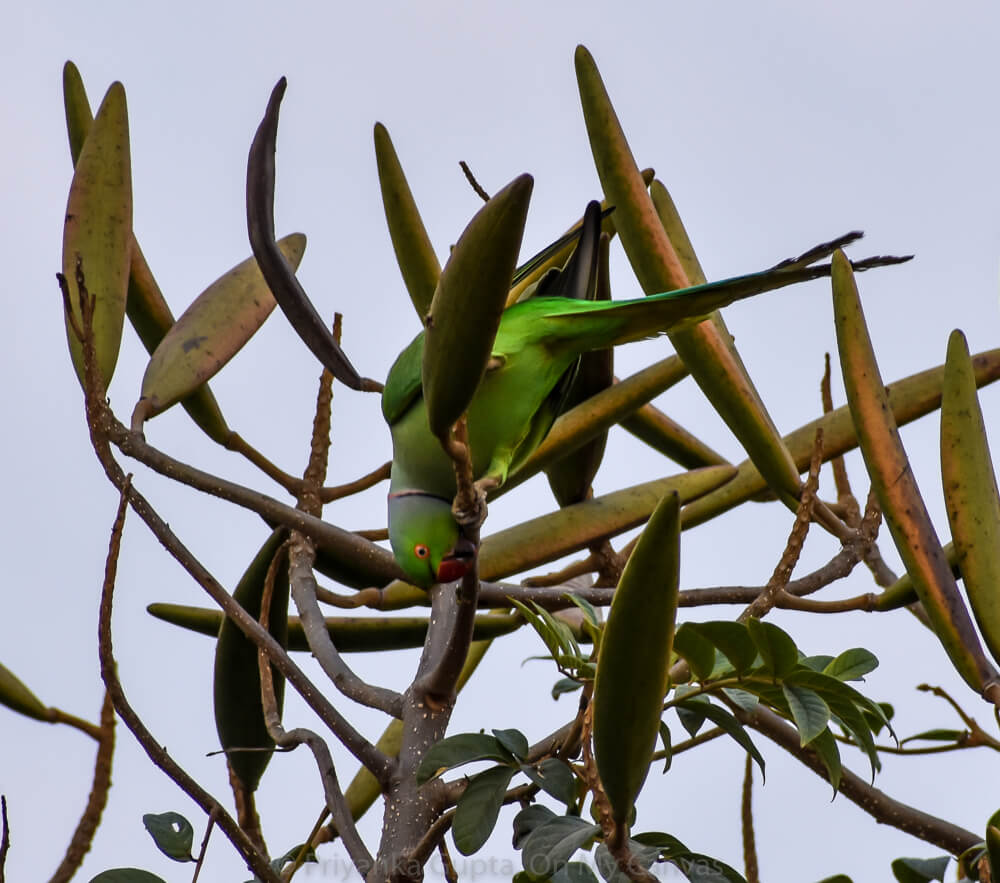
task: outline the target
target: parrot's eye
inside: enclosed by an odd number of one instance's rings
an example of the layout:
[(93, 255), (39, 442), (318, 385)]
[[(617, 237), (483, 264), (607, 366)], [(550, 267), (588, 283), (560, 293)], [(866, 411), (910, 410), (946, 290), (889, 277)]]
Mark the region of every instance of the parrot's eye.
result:
[(427, 545), (419, 544), (414, 547), (414, 554), (420, 559), (425, 559), (429, 557), (430, 551)]

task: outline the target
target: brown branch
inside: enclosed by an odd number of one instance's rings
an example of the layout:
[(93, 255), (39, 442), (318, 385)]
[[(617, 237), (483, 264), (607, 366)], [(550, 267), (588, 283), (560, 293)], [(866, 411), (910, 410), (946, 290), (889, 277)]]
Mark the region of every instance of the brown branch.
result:
[(391, 461), (387, 461), (379, 467), (354, 481), (335, 486), (325, 487), (320, 490), (320, 500), (324, 503), (328, 503), (357, 493), (367, 489), (389, 478), (391, 467)]
[(68, 846), (64, 858), (51, 878), (50, 883), (65, 883), (71, 879), (79, 868), (91, 846), (106, 804), (111, 783), (112, 762), (115, 744), (115, 722), (114, 709), (110, 694), (106, 690), (101, 709), (98, 744), (95, 760), (94, 774), (87, 804)]
[[(695, 736), (671, 746), (670, 753), (671, 758), (686, 751), (725, 735), (725, 731), (718, 727), (714, 727), (700, 732)], [(667, 756), (667, 752), (664, 748), (653, 753), (652, 760), (665, 760)]]
[(117, 674), (117, 663), (114, 657), (111, 626), (113, 596), (121, 537), (131, 485), (129, 476), (125, 480), (111, 538), (101, 599), (98, 635), (101, 675), (116, 711), (154, 764), (162, 770), (208, 814), (215, 814), (224, 832), (250, 868), (266, 883), (280, 883), (280, 878), (270, 867), (266, 855), (260, 852), (216, 799), (183, 770), (148, 730), (128, 701)]
[[(941, 848), (956, 856), (981, 842), (981, 837), (960, 827), (896, 800), (868, 783), (850, 770), (843, 769), (838, 791), (879, 822), (888, 825)], [(829, 782), (829, 775), (819, 756), (809, 747), (801, 747), (799, 733), (772, 711), (759, 706), (750, 713), (734, 707), (733, 712), (740, 721), (765, 735), (822, 778)]]
[(289, 582), (291, 591), (310, 650), (336, 688), (345, 696), (365, 706), (381, 710), (397, 718), (402, 716), (402, 695), (390, 689), (376, 686), (363, 681), (344, 660), (331, 639), (317, 599), (316, 583), (312, 568), (315, 555), (311, 542), (297, 532), (293, 532), (289, 553)]
[(741, 816), (744, 860), (746, 883), (760, 883), (758, 861), (752, 807), (753, 763), (751, 756), (747, 753), (741, 799)]
[(442, 862), (445, 880), (449, 883), (458, 883), (458, 876), (449, 854), (445, 840), (441, 838), (438, 843), (438, 849)]
[(6, 859), (10, 846), (9, 828), (6, 797), (0, 793), (0, 883), (4, 883), (5, 877), (5, 867)]

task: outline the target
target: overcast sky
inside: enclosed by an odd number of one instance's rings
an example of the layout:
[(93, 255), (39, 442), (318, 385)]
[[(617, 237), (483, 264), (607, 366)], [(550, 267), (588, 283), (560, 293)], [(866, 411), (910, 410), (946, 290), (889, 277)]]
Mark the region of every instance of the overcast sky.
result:
[[(362, 374), (380, 378), (418, 327), (392, 254), (380, 203), (371, 134), (376, 120), (388, 126), (441, 261), (479, 203), (457, 166), (464, 159), (491, 192), (526, 170), (536, 177), (524, 248), (528, 255), (558, 234), (600, 192), (579, 108), (572, 58), (578, 42), (592, 50), (640, 165), (652, 165), (672, 192), (710, 279), (759, 269), (853, 228), (868, 232), (853, 254), (915, 253), (915, 262), (861, 277), (864, 304), (886, 382), (941, 363), (950, 329), (964, 328), (973, 352), (997, 346), (1000, 177), (998, 11), (993, 3), (882, 2), (644, 3), (455, 3), (416, 4), (80, 3), (17, 4), (6, 11), (0, 106), (0, 238), (9, 334), (0, 352), (6, 582), (0, 590), (0, 658), (46, 702), (96, 720), (102, 692), (96, 654), (97, 600), (116, 497), (90, 450), (55, 287), (70, 166), (62, 111), (61, 70), (67, 57), (78, 63), (95, 109), (111, 80), (125, 83), (130, 117), (136, 235), (175, 314), (217, 276), (249, 254), (244, 217), (245, 159), (272, 85), (283, 74), (289, 81), (278, 137), (276, 221), (279, 234), (301, 229), (310, 238), (299, 276), (322, 314), (344, 313), (344, 345)], [(125, 688), (159, 741), (217, 796), (230, 800), (211, 715), (212, 641), (172, 629), (144, 614), (149, 602), (209, 603), (133, 516), (126, 529), (115, 610), (116, 647)], [(767, 784), (756, 796), (762, 873), (768, 880), (811, 880), (844, 871), (859, 880), (886, 879), (891, 858), (939, 851), (873, 822), (813, 775), (758, 739), (769, 762)], [(10, 880), (44, 879), (54, 870), (86, 799), (94, 748), (86, 736), (0, 711), (0, 783), (11, 822)], [(817, 416), (824, 351), (836, 351), (828, 284), (814, 283), (729, 308), (725, 319), (776, 423), (784, 433)], [(923, 680), (945, 685), (985, 724), (991, 711), (953, 676), (940, 647), (909, 615), (775, 616), (810, 654), (870, 645), (883, 662), (863, 687), (872, 698), (896, 701), (899, 733), (959, 724), (942, 703), (912, 689)], [(290, 472), (304, 465), (318, 368), (278, 314), (212, 384), (230, 424)], [(741, 867), (738, 802), (743, 753), (722, 740), (679, 758), (669, 776), (652, 779), (640, 807), (641, 822)], [(141, 813), (178, 810), (204, 830), (202, 813), (148, 761), (121, 726), (110, 803), (79, 880), (110, 867), (135, 864), (177, 881), (191, 875), (158, 854), (141, 826)], [(517, 635), (492, 650), (453, 719), (451, 731), (517, 726), (536, 739), (572, 714), (575, 699), (550, 700), (551, 668), (522, 659), (542, 649), (532, 635)], [(781, 553), (792, 515), (772, 504), (754, 505), (684, 535), (683, 586), (765, 583)], [(877, 784), (893, 795), (978, 832), (995, 808), (999, 758), (982, 750), (943, 758), (887, 758)], [(135, 482), (222, 582), (232, 587), (267, 533), (257, 517), (178, 488), (138, 467)], [(265, 832), (275, 853), (303, 840), (322, 804), (312, 761), (302, 750), (274, 761), (259, 793)], [(350, 480), (387, 460), (391, 450), (376, 398), (336, 389), (330, 483)], [(146, 433), (152, 443), (189, 462), (277, 494), (235, 455), (217, 449), (177, 410), (154, 420)], [(689, 380), (662, 397), (660, 405), (735, 462), (740, 448)], [(668, 474), (674, 465), (614, 432), (597, 492)], [(929, 506), (944, 535), (935, 417), (902, 433)], [(147, 357), (129, 329), (109, 396), (120, 417), (131, 413)], [(553, 508), (545, 483), (538, 479), (494, 505), (486, 532)], [(384, 525), (384, 486), (327, 509), (327, 518), (349, 529)], [(248, 876), (222, 836), (214, 837), (204, 880), (241, 880)], [(415, 660), (357, 659), (362, 674), (402, 688)], [(622, 376), (670, 350), (661, 339), (622, 350), (616, 368)], [(482, 856), (510, 873), (509, 809)], [(619, 299), (641, 293), (617, 250), (612, 290)], [(344, 853), (334, 846), (310, 879), (334, 879), (344, 872)], [(802, 569), (821, 564), (837, 550), (822, 536), (809, 543)], [(375, 712), (346, 710), (373, 739), (385, 724)], [(988, 426), (1000, 413), (1000, 392), (983, 393)], [(860, 573), (833, 594), (866, 592), (871, 583)], [(375, 809), (361, 828), (374, 849), (381, 813)], [(309, 714), (293, 696), (286, 721), (309, 724)], [(866, 491), (859, 457), (849, 461), (859, 494)], [(863, 774), (866, 762), (845, 750), (845, 762)], [(340, 777), (349, 781), (355, 765), (342, 757)], [(467, 864), (465, 878), (491, 874)]]

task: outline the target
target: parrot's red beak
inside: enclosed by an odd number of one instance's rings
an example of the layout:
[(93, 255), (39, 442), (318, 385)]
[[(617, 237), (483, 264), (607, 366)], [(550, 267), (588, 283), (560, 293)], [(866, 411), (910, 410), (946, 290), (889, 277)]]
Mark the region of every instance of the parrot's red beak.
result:
[(437, 579), (438, 583), (448, 583), (464, 577), (465, 573), (469, 570), (475, 557), (476, 550), (474, 545), (464, 536), (460, 536), (454, 547), (442, 560), (438, 568)]

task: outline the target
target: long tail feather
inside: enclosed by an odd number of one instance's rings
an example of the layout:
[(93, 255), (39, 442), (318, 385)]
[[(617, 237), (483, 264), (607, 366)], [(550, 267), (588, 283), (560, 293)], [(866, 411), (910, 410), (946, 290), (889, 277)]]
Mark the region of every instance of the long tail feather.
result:
[[(845, 244), (860, 238), (861, 233), (854, 232), (817, 246), (797, 258), (786, 260), (765, 271), (628, 301), (585, 303), (561, 301), (551, 303), (551, 309), (535, 318), (543, 320), (553, 341), (560, 340), (580, 351), (620, 344), (657, 335), (684, 324), (691, 324), (736, 301), (775, 289), (831, 275), (831, 264), (813, 264)], [(913, 256), (874, 256), (851, 263), (856, 272), (906, 262)]]

